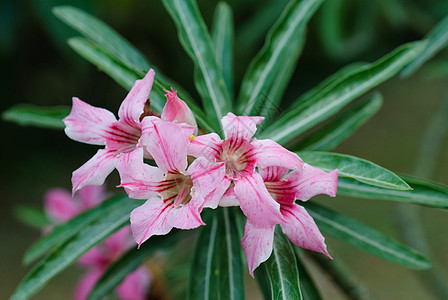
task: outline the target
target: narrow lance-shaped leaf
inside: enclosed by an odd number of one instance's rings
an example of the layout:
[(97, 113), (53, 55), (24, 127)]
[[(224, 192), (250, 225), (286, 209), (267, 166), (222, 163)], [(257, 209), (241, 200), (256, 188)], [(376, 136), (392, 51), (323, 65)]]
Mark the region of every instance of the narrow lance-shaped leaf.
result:
[(214, 212), (211, 220), (207, 222), (207, 226), (201, 228), (201, 232), (197, 242), (190, 278), (188, 296), (189, 299), (208, 299), (212, 300), (217, 299), (244, 299), (244, 287), (243, 283), (240, 239), (235, 218), (235, 211), (228, 208), (221, 208)]
[(425, 46), (425, 42), (415, 42), (403, 45), (379, 60), (366, 66), (361, 67), (357, 70), (350, 69), (345, 75), (341, 74), (339, 78), (324, 86), (322, 90), (310, 93), (313, 97), (308, 99), (302, 106), (301, 103), (302, 99), (300, 97), (283, 116), (279, 118), (262, 132), (261, 138), (269, 138), (283, 144), (291, 140), (308, 129), (335, 114), (354, 99), (395, 75), (405, 65), (419, 54)]
[(2, 119), (6, 121), (14, 122), (23, 126), (32, 126), (53, 129), (63, 129), (65, 126), (61, 120), (69, 114), (70, 110), (69, 106), (62, 106), (44, 107), (27, 104), (20, 104), (12, 107), (2, 113)]
[(37, 208), (23, 205), (19, 205), (14, 208), (14, 214), (16, 218), (24, 224), (37, 229), (41, 230), (50, 225), (51, 225), (51, 222), (45, 214), (42, 208)]
[(298, 268), (300, 275), (300, 284), (302, 293), (304, 300), (321, 300), (322, 298), (313, 279), (309, 273), (299, 254), (300, 250), (299, 251), (299, 247), (293, 246), (295, 251)]
[(426, 269), (431, 267), (430, 263), (423, 255), (412, 249), (407, 247), (378, 232), (359, 222), (320, 205), (309, 202), (301, 203), (307, 210), (314, 219), (319, 228), (322, 232), (341, 240), (366, 252), (381, 258), (410, 268), (419, 269)]
[(119, 229), (129, 223), (129, 216), (131, 211), (137, 206), (139, 201), (129, 199), (125, 197), (119, 196), (121, 205), (111, 206), (104, 210), (100, 218), (91, 223), (86, 225), (71, 238), (51, 252), (45, 258), (32, 268), (19, 285), (12, 296), (10, 300), (26, 299), (37, 292), (52, 278), (79, 259), (84, 253)]
[[(137, 79), (142, 78), (142, 74), (136, 71), (131, 70), (114, 60), (95, 43), (79, 37), (69, 39), (68, 43), (76, 52), (90, 62), (95, 65), (107, 74), (125, 89), (129, 91)], [(167, 84), (155, 78), (155, 83), (151, 91), (150, 98), (152, 107), (156, 112), (161, 112), (166, 100), (164, 89), (170, 88), (164, 84)], [(206, 117), (202, 110), (187, 98), (183, 98), (188, 104), (190, 108), (193, 112), (198, 123), (202, 128), (210, 132), (214, 130), (209, 121)]]
[(42, 237), (29, 248), (26, 252), (23, 260), (26, 265), (30, 263), (44, 254), (48, 251), (59, 246), (74, 236), (83, 228), (98, 218), (105, 214), (105, 211), (112, 210), (122, 207), (124, 202), (129, 200), (123, 196), (115, 196), (117, 197), (112, 197), (94, 208), (86, 211), (67, 222), (59, 226), (55, 226), (50, 233)]
[(143, 55), (136, 48), (109, 26), (97, 18), (77, 8), (69, 6), (61, 6), (53, 8), (53, 13), (61, 20), (71, 27), (79, 32), (90, 41), (95, 43), (95, 51), (100, 50), (106, 54), (112, 59), (123, 67), (128, 69), (134, 71), (138, 79), (143, 77), (150, 67), (156, 70), (156, 77), (154, 81), (154, 88), (160, 89), (160, 93), (163, 93), (163, 89), (174, 87), (179, 91), (179, 96), (184, 99), (189, 104), (194, 102), (191, 96), (176, 83), (166, 78), (154, 65), (149, 63)]
[(387, 200), (411, 203), (428, 206), (444, 208), (448, 208), (448, 187), (436, 184), (426, 181), (409, 177), (401, 177), (410, 185), (413, 190), (409, 191), (402, 191), (385, 189), (365, 184), (348, 179), (339, 178), (338, 185), (338, 194), (341, 195), (359, 198)]
[(291, 1), (267, 35), (265, 44), (261, 50), (251, 63), (244, 77), (238, 99), (238, 108), (241, 113), (245, 115), (252, 115), (256, 114), (260, 111), (269, 112), (271, 108), (276, 106), (281, 98), (288, 83), (301, 52), (304, 41), (305, 29), (308, 22), (311, 17), (324, 0), (303, 0), (301, 1)]
[(326, 152), (312, 151), (304, 151), (297, 153), (305, 162), (326, 171), (337, 169), (339, 177), (344, 177), (351, 178), (364, 183), (389, 189), (402, 190), (410, 190), (411, 188), (408, 184), (397, 175), (392, 172), (369, 161), (349, 155)]
[[(294, 250), (289, 240), (282, 232), (280, 227), (276, 226), (274, 237), (273, 250), (269, 259), (258, 267), (255, 271), (255, 278), (265, 279), (259, 282), (260, 285), (267, 285), (266, 277), (268, 280), (272, 300), (295, 300), (302, 299), (302, 293), (300, 288), (298, 267)], [(267, 291), (267, 287), (262, 286), (262, 290)]]
[(448, 15), (440, 21), (425, 37), (428, 42), (423, 52), (405, 67), (400, 74), (403, 78), (411, 75), (417, 70), (426, 62), (448, 45)]
[(218, 65), (221, 69), (230, 94), (233, 98), (233, 60), (234, 38), (233, 15), (231, 7), (225, 2), (220, 2), (216, 8), (213, 19), (213, 24), (211, 32), (212, 40), (214, 45), (215, 53)]
[(106, 296), (112, 293), (116, 286), (118, 286), (125, 278), (129, 274), (144, 264), (145, 260), (156, 253), (161, 250), (167, 250), (167, 248), (171, 246), (178, 234), (178, 232), (174, 231), (166, 235), (152, 237), (148, 243), (144, 243), (140, 248), (135, 247), (131, 249), (107, 267), (107, 268), (91, 291), (87, 299), (89, 300), (102, 299)]
[(91, 15), (77, 8), (69, 6), (61, 6), (53, 8), (53, 12), (57, 17), (82, 34), (86, 37), (94, 41), (108, 53), (114, 57), (119, 61), (123, 61), (125, 65), (134, 70), (148, 70), (150, 66), (144, 56), (131, 44), (114, 30), (102, 21)]
[(333, 120), (318, 131), (305, 139), (298, 144), (296, 148), (297, 150), (316, 151), (328, 151), (333, 149), (339, 145), (349, 137), (360, 127), (374, 115), (377, 113), (381, 106), (383, 101), (380, 93), (375, 93), (366, 97), (355, 106), (342, 113)]
[(232, 104), (228, 90), (221, 71), (216, 60), (213, 44), (204, 21), (200, 14), (196, 1), (192, 0), (165, 0), (162, 2), (174, 21), (178, 30), (179, 38), (184, 48), (194, 62), (195, 66), (200, 71), (196, 81), (197, 88), (203, 100), (204, 107), (207, 112), (214, 120), (215, 125), (219, 124), (219, 120), (231, 110)]

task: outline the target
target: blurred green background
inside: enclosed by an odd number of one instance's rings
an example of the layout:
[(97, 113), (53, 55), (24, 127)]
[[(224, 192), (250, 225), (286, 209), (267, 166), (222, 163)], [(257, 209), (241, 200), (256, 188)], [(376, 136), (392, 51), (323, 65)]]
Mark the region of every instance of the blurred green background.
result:
[[(3, 0), (0, 5), (1, 111), (17, 103), (30, 103), (40, 105), (71, 105), (71, 97), (76, 96), (95, 106), (105, 107), (115, 113), (127, 93), (111, 79), (78, 56), (66, 45), (65, 40), (76, 34), (51, 14), (51, 7), (64, 4), (74, 5), (95, 15), (110, 25), (137, 47), (164, 73), (178, 82), (197, 99), (199, 98), (194, 88), (192, 64), (178, 41), (174, 25), (159, 1), (114, 1)], [(405, 42), (419, 39), (448, 13), (448, 1), (363, 0), (330, 0), (324, 4), (310, 23), (306, 44), (280, 110), (285, 110), (289, 102), (346, 64), (356, 61), (373, 61)], [(0, 184), (1, 214), (1, 265), (0, 299), (6, 299), (29, 269), (21, 266), (21, 257), (26, 249), (40, 234), (15, 220), (13, 210), (16, 205), (25, 204), (40, 207), (45, 190), (54, 187), (70, 188), (71, 173), (93, 155), (97, 148), (72, 141), (61, 131), (47, 130), (1, 122), (2, 142), (2, 168)], [(385, 102), (380, 112), (335, 151), (365, 158), (394, 171), (414, 175), (422, 139), (427, 126), (448, 96), (448, 52), (443, 52), (408, 79), (395, 78), (380, 86)], [(415, 273), (403, 267), (373, 257), (343, 243), (329, 238), (328, 245), (330, 253), (336, 253), (378, 299), (437, 299)], [(235, 69), (236, 83), (241, 79), (250, 60), (262, 46), (265, 34), (288, 1), (283, 0), (271, 1), (234, 1), (229, 1), (234, 11), (236, 32), (235, 55)], [(398, 226), (397, 205), (392, 202), (340, 198), (322, 198), (321, 202), (404, 242)], [(438, 265), (448, 274), (448, 248), (446, 212), (421, 207), (421, 221)], [(70, 294), (81, 271), (75, 266), (53, 280), (33, 299), (59, 299)], [(428, 160), (436, 162), (435, 168), (428, 177), (443, 184), (448, 185), (448, 136), (444, 135), (439, 151)], [(314, 275), (323, 291), (324, 299), (346, 299), (326, 275), (312, 265)], [(197, 1), (206, 22), (210, 25), (217, 1)], [(253, 279), (248, 279), (250, 287), (246, 294), (248, 299), (258, 299)], [(119, 182), (114, 175), (108, 183), (110, 190)]]

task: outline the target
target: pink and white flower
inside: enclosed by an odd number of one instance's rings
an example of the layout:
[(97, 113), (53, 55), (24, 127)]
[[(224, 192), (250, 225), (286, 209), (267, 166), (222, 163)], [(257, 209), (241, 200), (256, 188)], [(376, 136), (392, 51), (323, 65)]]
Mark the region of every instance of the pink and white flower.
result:
[(197, 159), (187, 168), (187, 137), (192, 135), (194, 128), (183, 128), (178, 124), (169, 122), (153, 117), (148, 117), (143, 120), (144, 135), (142, 137), (142, 142), (155, 161), (158, 167), (154, 167), (144, 163), (140, 154), (134, 153), (129, 156), (127, 161), (123, 160), (117, 165), (121, 178), (121, 185), (132, 199), (148, 199), (143, 205), (133, 210), (131, 214), (131, 226), (135, 241), (140, 245), (153, 235), (160, 235), (167, 234), (172, 228), (187, 229), (192, 229), (204, 224), (201, 218), (200, 213), (204, 207), (216, 208), (224, 191), (216, 188), (225, 177), (225, 163), (211, 162), (204, 158)]
[[(130, 227), (125, 227), (120, 230), (109, 237), (102, 243), (88, 251), (78, 260), (78, 264), (82, 265), (88, 269), (87, 273), (81, 277), (75, 290), (75, 300), (84, 300), (101, 277), (107, 266), (118, 258), (134, 245), (131, 236)], [(57, 188), (49, 190), (44, 197), (44, 208), (49, 218), (56, 224), (64, 223), (86, 210), (95, 206), (105, 200), (106, 196), (103, 186), (86, 186), (80, 190), (78, 194), (74, 197), (66, 190)], [(151, 281), (151, 276), (145, 268), (141, 267), (128, 275), (120, 285), (116, 287), (116, 292), (120, 299), (131, 300), (145, 300)]]
[[(221, 119), (225, 139), (221, 140), (217, 133), (212, 133), (196, 137), (189, 145), (189, 155), (196, 157), (204, 157), (210, 160), (225, 163), (226, 175), (221, 185), (222, 190), (227, 190), (233, 180), (234, 186), (234, 194), (242, 210), (251, 223), (261, 227), (274, 225), (283, 222), (284, 218), (280, 210), (280, 204), (274, 200), (267, 190), (262, 178), (255, 168), (279, 167), (288, 169), (301, 169), (304, 163), (298, 156), (271, 140), (258, 140), (252, 137), (256, 131), (256, 125), (260, 124), (264, 118), (260, 117), (236, 116), (231, 113)], [(220, 204), (225, 207), (231, 205), (227, 200)]]
[[(105, 149), (100, 149), (89, 161), (73, 172), (72, 180), (73, 186), (73, 194), (78, 190), (87, 185), (102, 185), (105, 179), (114, 169), (117, 161), (124, 159), (138, 148), (142, 133), (141, 120), (148, 115), (152, 115), (149, 106), (148, 98), (154, 81), (154, 72), (151, 68), (142, 80), (137, 80), (121, 105), (118, 112), (119, 120), (108, 110), (92, 106), (75, 97), (73, 101), (73, 106), (70, 114), (63, 120), (66, 126), (65, 132), (71, 139), (90, 144), (105, 145)], [(175, 91), (166, 91), (167, 101), (162, 113), (162, 119), (173, 122), (186, 123), (190, 126), (196, 126), (196, 122), (190, 109), (177, 95)], [(147, 152), (144, 156), (149, 157)]]
[[(322, 253), (331, 258), (326, 249), (324, 239), (313, 219), (302, 206), (294, 203), (296, 199), (305, 201), (318, 194), (326, 194), (335, 197), (337, 189), (338, 171), (334, 170), (328, 173), (304, 163), (302, 170), (295, 170), (289, 173), (286, 168), (273, 167), (261, 168), (260, 172), (269, 193), (272, 197), (280, 206), (280, 211), (283, 217), (283, 221), (279, 223), (283, 231), (290, 239), (295, 244), (304, 248)], [(259, 226), (248, 219), (245, 228), (244, 236), (242, 240), (242, 244), (248, 263), (250, 273), (253, 277), (253, 272), (260, 264), (268, 259), (272, 251), (275, 225), (267, 226)], [(236, 202), (235, 192), (231, 189), (225, 194), (231, 201)]]

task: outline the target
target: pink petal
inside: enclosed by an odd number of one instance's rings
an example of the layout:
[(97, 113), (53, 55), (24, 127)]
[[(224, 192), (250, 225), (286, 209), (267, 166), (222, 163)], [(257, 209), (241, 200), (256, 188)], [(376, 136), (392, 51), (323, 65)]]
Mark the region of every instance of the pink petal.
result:
[(77, 263), (80, 265), (91, 268), (104, 268), (110, 262), (108, 257), (106, 257), (101, 245), (92, 248), (87, 252), (80, 258), (78, 259)]
[(113, 171), (115, 167), (116, 153), (109, 151), (106, 149), (102, 149), (97, 151), (97, 152), (92, 158), (79, 168), (73, 172), (72, 176), (73, 194), (78, 190), (88, 185), (102, 185), (106, 177)]
[(122, 255), (125, 251), (134, 246), (132, 238), (130, 226), (125, 226), (107, 238), (102, 244), (107, 250), (112, 259)]
[(222, 142), (220, 137), (215, 133), (209, 133), (211, 134), (202, 135), (195, 137), (194, 140), (190, 140), (188, 147), (188, 155), (198, 158), (199, 157), (205, 157), (210, 160), (214, 160), (218, 159), (221, 152), (221, 146)]
[(137, 80), (128, 94), (120, 106), (118, 114), (121, 122), (123, 121), (133, 127), (137, 127), (140, 122), (140, 117), (144, 111), (144, 106), (148, 98), (153, 84), (154, 78), (154, 72), (151, 68), (142, 80)]
[(322, 253), (331, 258), (326, 249), (327, 248), (325, 244), (324, 239), (313, 219), (304, 208), (295, 204), (286, 208), (282, 208), (282, 213), (285, 219), (285, 222), (281, 224), (282, 230), (289, 238), (293, 243), (303, 248)]
[(234, 185), (232, 185), (226, 190), (221, 199), (219, 203), (219, 206), (223, 207), (240, 206), (240, 202), (234, 191)]
[(264, 119), (264, 117), (255, 117), (241, 116), (237, 116), (232, 113), (228, 113), (227, 116), (223, 117), (221, 121), (224, 134), (226, 139), (241, 140), (248, 140), (255, 134), (256, 130), (256, 125), (260, 124)]
[(68, 137), (74, 140), (90, 144), (100, 145), (104, 145), (106, 132), (109, 128), (116, 120), (115, 116), (109, 111), (105, 109), (92, 106), (75, 97), (73, 100), (73, 105), (70, 114), (65, 118), (63, 120), (66, 126), (65, 132)]
[(312, 197), (319, 194), (326, 194), (332, 197), (336, 196), (338, 179), (338, 170), (336, 169), (328, 173), (307, 164), (304, 164), (303, 169), (294, 171), (289, 174), (284, 178), (291, 182), (295, 184), (290, 186), (295, 192), (295, 198), (304, 201), (308, 200)]
[(188, 173), (193, 181), (192, 193), (195, 197), (199, 197), (203, 202), (207, 199), (207, 203), (200, 203), (205, 207), (217, 208), (219, 201), (223, 194), (230, 184), (229, 180), (225, 179), (225, 164), (212, 161), (210, 161), (204, 157), (200, 157), (193, 162), (188, 169)]
[[(205, 208), (210, 208), (214, 209), (218, 207), (218, 205), (222, 207), (221, 202), (223, 197), (225, 193), (228, 189), (231, 183), (231, 179), (227, 178), (229, 177), (224, 177), (222, 181), (219, 184), (214, 191), (213, 191), (208, 195), (207, 196), (204, 202), (202, 207)], [(238, 203), (236, 206), (239, 206), (239, 200)]]
[(114, 151), (126, 153), (134, 150), (139, 142), (141, 135), (141, 127), (139, 123), (134, 126), (132, 126), (125, 122), (121, 120), (112, 124), (107, 131), (105, 136), (105, 140), (106, 148)]
[(44, 206), (46, 214), (56, 223), (64, 223), (72, 218), (81, 212), (79, 205), (77, 205), (75, 199), (71, 196), (69, 192), (63, 189), (59, 189), (55, 188), (50, 190), (45, 194), (44, 199)]
[(255, 140), (251, 143), (254, 147), (254, 155), (256, 161), (259, 168), (264, 168), (274, 166), (292, 169), (302, 168), (303, 162), (298, 155), (286, 149), (277, 143), (268, 139), (263, 140)]
[(89, 209), (96, 206), (97, 205), (105, 200), (107, 196), (105, 190), (105, 185), (97, 186), (89, 185), (91, 186), (86, 186), (80, 190), (78, 192), (79, 199), (80, 199), (83, 205), (84, 209)]
[(190, 202), (183, 206), (178, 206), (173, 208), (169, 213), (168, 219), (170, 224), (174, 227), (187, 230), (189, 229), (193, 229), (206, 224), (202, 221), (199, 210), (199, 206), (202, 201), (197, 201), (200, 199), (193, 197)]
[(154, 197), (149, 199), (141, 206), (134, 209), (131, 213), (130, 219), (131, 221), (131, 228), (134, 239), (139, 245), (139, 246), (153, 235), (163, 235), (168, 233), (173, 227), (168, 221), (170, 211), (174, 208), (167, 204), (164, 201), (158, 197)]
[(192, 126), (196, 126), (196, 121), (192, 112), (186, 103), (179, 98), (176, 91), (172, 90), (172, 92), (165, 90), (167, 94), (165, 96), (167, 97), (167, 101), (164, 108), (162, 112), (161, 119), (167, 121), (177, 123), (184, 123), (188, 124)]
[(262, 168), (258, 168), (258, 171), (261, 176), (265, 182), (273, 182), (281, 180), (282, 177), (288, 173), (288, 168), (279, 167), (271, 166), (272, 167)]
[(234, 191), (240, 202), (241, 209), (248, 219), (252, 223), (256, 226), (265, 227), (281, 223), (283, 218), (280, 212), (280, 206), (272, 197), (268, 192), (259, 174), (255, 173), (252, 175), (247, 176), (235, 181)]
[(120, 299), (125, 300), (143, 300), (147, 299), (147, 295), (151, 284), (152, 278), (151, 274), (143, 267), (138, 268), (138, 269), (126, 276), (122, 283), (116, 288), (116, 292)]
[(142, 126), (147, 133), (149, 128), (153, 128), (152, 132), (142, 136), (143, 141), (148, 151), (152, 156), (160, 168), (165, 171), (185, 171), (187, 164), (187, 141), (181, 127), (174, 123), (160, 120), (161, 119), (146, 117), (142, 122)]
[(267, 260), (270, 256), (272, 252), (273, 247), (274, 233), (275, 226), (271, 226), (266, 228), (258, 227), (254, 225), (249, 221), (246, 222), (244, 235), (241, 242), (248, 264), (250, 274), (253, 278), (253, 273), (256, 268), (263, 262)]
[(120, 187), (124, 187), (130, 198), (137, 199), (147, 199), (158, 195), (157, 190), (158, 185), (165, 178), (162, 170), (156, 167), (151, 166), (143, 162), (143, 149), (139, 147), (139, 148), (125, 156), (120, 157), (116, 163), (116, 167), (120, 175), (121, 181)]
[(74, 299), (77, 300), (85, 300), (92, 289), (95, 285), (96, 283), (102, 275), (102, 271), (97, 269), (94, 269), (82, 276), (75, 289)]

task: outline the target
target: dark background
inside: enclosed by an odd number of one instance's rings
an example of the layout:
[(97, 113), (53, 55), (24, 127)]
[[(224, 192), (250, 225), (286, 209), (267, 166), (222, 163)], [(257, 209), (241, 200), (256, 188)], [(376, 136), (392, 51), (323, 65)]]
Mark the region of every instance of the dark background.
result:
[[(193, 65), (179, 43), (173, 22), (159, 1), (8, 1), (0, 2), (1, 111), (21, 102), (42, 105), (70, 105), (72, 96), (77, 96), (89, 103), (116, 112), (127, 92), (106, 75), (75, 54), (65, 43), (66, 39), (77, 34), (51, 15), (51, 6), (69, 4), (85, 9), (109, 24), (138, 48), (164, 73), (178, 82), (199, 100), (193, 84)], [(285, 96), (285, 100), (280, 110), (286, 109), (288, 103), (345, 64), (356, 61), (374, 61), (402, 43), (419, 39), (439, 20), (448, 13), (448, 4), (444, 1), (361, 1), (339, 1), (341, 9), (331, 21), (326, 13), (338, 7), (324, 7), (335, 4), (325, 3), (310, 23), (306, 46)], [(21, 257), (28, 246), (39, 236), (39, 232), (16, 221), (13, 212), (15, 206), (21, 204), (40, 206), (44, 192), (53, 187), (70, 188), (71, 173), (93, 155), (97, 148), (72, 141), (61, 131), (19, 126), (13, 123), (1, 122), (2, 141), (0, 191), (1, 272), (0, 299), (8, 298), (28, 269), (21, 265)], [(447, 56), (442, 52), (432, 62), (408, 79), (395, 78), (378, 87), (384, 96), (384, 105), (375, 117), (334, 151), (368, 159), (396, 172), (412, 174), (415, 170), (422, 138), (427, 126), (448, 94), (448, 68), (442, 68)], [(435, 299), (414, 272), (364, 253), (339, 241), (328, 238), (328, 250), (336, 252), (373, 293), (381, 299)], [(240, 81), (249, 62), (263, 43), (265, 33), (287, 1), (229, 1), (234, 11), (237, 37), (235, 44), (235, 70), (236, 82)], [(338, 198), (334, 199), (324, 198), (322, 202), (399, 240), (404, 241), (397, 225), (397, 205), (393, 202)], [(438, 264), (447, 272), (448, 268), (446, 229), (448, 225), (445, 211), (423, 208), (420, 212), (423, 226), (435, 256), (434, 264)], [(72, 290), (80, 272), (75, 266), (53, 280), (33, 299), (60, 299)], [(448, 140), (445, 134), (438, 156), (430, 158), (437, 161), (436, 168), (429, 177), (443, 184), (448, 184)], [(346, 299), (327, 277), (311, 266), (326, 299)], [(206, 22), (210, 26), (216, 1), (203, 1), (198, 3)], [(342, 32), (339, 44), (326, 25), (332, 22), (339, 24)], [(256, 19), (265, 7), (271, 7), (268, 14)], [(118, 182), (115, 176), (108, 183), (110, 190)], [(246, 296), (256, 298), (256, 292), (249, 290)], [(257, 286), (248, 278), (251, 287)]]

